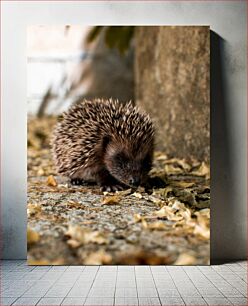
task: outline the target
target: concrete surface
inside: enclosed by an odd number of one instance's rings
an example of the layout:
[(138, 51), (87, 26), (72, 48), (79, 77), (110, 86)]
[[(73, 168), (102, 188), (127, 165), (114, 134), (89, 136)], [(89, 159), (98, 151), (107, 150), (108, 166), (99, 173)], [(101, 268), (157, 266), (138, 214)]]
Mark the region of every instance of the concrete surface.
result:
[(1, 293), (2, 301), (1, 305), (100, 305), (147, 305), (217, 305), (247, 305), (247, 267), (246, 262), (242, 262), (210, 267), (204, 266), (196, 267), (170, 266), (166, 267), (162, 266), (85, 266), (26, 266), (26, 261), (2, 261), (2, 268), (3, 272), (2, 283), (3, 288)]
[(1, 191), (1, 221), (3, 232), (3, 249), (2, 258), (26, 258), (26, 98), (26, 25), (47, 23), (54, 24), (111, 24), (190, 25), (210, 25), (211, 30), (217, 34), (219, 38), (215, 45), (217, 50), (213, 50), (216, 63), (222, 67), (216, 66), (211, 76), (212, 93), (211, 100), (212, 106), (211, 129), (212, 190), (212, 220), (212, 259), (245, 258), (247, 249), (246, 240), (246, 150), (247, 146), (246, 135), (246, 105), (247, 101), (246, 64), (246, 1), (232, 1), (176, 2), (172, 1), (143, 3), (139, 2), (120, 2), (100, 2), (96, 3), (80, 2), (71, 3), (67, 2), (52, 2), (48, 3), (35, 1), (21, 2), (3, 2), (2, 10), (2, 118)]

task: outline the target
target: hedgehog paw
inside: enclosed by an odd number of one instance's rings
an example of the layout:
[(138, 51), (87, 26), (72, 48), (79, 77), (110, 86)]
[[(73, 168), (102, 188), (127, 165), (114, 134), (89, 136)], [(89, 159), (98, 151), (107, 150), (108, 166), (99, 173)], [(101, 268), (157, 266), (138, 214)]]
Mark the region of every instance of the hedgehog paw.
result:
[(123, 187), (120, 185), (103, 185), (100, 187), (100, 191), (104, 192), (105, 191), (110, 192), (114, 192), (118, 191), (123, 190)]
[(75, 179), (71, 179), (71, 181), (70, 181), (72, 185), (83, 185), (84, 181), (82, 179), (74, 178)]

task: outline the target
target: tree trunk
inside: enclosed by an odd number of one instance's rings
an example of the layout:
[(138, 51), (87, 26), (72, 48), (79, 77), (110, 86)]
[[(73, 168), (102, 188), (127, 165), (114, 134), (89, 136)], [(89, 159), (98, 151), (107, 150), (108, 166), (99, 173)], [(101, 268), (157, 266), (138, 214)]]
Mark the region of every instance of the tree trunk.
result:
[(210, 155), (210, 74), (210, 31), (208, 26), (167, 26), (163, 27), (137, 27), (135, 34), (136, 47), (135, 64), (136, 98), (136, 103), (143, 107), (153, 118), (157, 127), (157, 149), (162, 150), (170, 156), (174, 156), (182, 158), (189, 158), (193, 157), (202, 160), (209, 161)]

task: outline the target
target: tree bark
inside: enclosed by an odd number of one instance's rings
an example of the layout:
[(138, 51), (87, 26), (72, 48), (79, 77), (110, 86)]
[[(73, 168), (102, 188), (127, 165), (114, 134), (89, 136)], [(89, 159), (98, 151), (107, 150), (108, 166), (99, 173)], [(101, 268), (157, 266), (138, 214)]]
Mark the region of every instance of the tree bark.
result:
[(210, 39), (210, 31), (208, 26), (166, 26), (164, 27), (137, 27), (135, 33), (136, 48), (135, 61), (136, 101), (138, 105), (142, 106), (154, 119), (157, 130), (157, 149), (162, 150), (170, 156), (175, 156), (181, 158), (189, 158), (193, 157), (202, 160), (209, 161), (210, 157)]

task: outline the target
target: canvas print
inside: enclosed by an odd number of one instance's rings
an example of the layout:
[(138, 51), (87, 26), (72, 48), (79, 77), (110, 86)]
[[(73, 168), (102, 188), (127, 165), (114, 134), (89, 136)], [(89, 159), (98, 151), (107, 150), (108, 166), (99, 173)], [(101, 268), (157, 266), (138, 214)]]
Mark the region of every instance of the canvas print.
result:
[(121, 26), (35, 25), (27, 28), (27, 66), (28, 140), (27, 144), (28, 160), (27, 244), (28, 252), (28, 264), (33, 265), (207, 265), (210, 261), (210, 69), (210, 30), (208, 26)]

